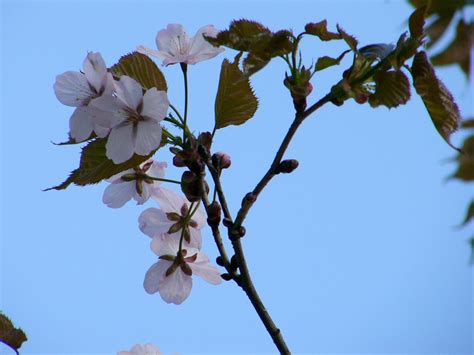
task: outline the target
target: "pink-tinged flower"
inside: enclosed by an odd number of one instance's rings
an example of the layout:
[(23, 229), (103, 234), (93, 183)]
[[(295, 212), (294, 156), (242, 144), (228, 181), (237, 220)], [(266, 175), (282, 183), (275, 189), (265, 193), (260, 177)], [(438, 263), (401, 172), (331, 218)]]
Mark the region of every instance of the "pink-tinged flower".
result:
[(197, 249), (184, 246), (179, 253), (179, 240), (168, 235), (164, 234), (153, 237), (151, 247), (154, 253), (159, 256), (160, 260), (151, 266), (145, 275), (144, 286), (147, 293), (152, 294), (159, 292), (163, 300), (168, 303), (180, 304), (189, 296), (192, 286), (192, 275), (196, 275), (208, 282), (215, 285), (220, 284), (222, 281), (219, 271), (215, 266), (211, 265), (208, 257)]
[(168, 24), (166, 29), (161, 30), (157, 33), (156, 40), (156, 45), (159, 51), (147, 48), (141, 45), (137, 47), (137, 51), (144, 54), (154, 56), (163, 61), (162, 65), (167, 65), (179, 63), (191, 64), (195, 64), (201, 61), (213, 58), (225, 50), (223, 48), (215, 47), (204, 39), (203, 35), (210, 37), (215, 37), (218, 31), (211, 25), (204, 26), (199, 29), (194, 37), (189, 38), (183, 26), (179, 24)]
[(137, 344), (130, 349), (130, 351), (121, 351), (116, 354), (119, 355), (160, 355), (162, 354), (158, 348), (152, 344), (144, 344), (146, 345)]
[(115, 208), (120, 208), (128, 201), (133, 198), (140, 205), (146, 202), (152, 194), (152, 190), (157, 187), (162, 182), (151, 179), (149, 177), (163, 178), (165, 174), (166, 162), (159, 162), (152, 160), (148, 160), (140, 165), (140, 167), (126, 170), (106, 180), (111, 183), (104, 191), (103, 201), (108, 207)]
[(77, 107), (70, 119), (70, 136), (78, 142), (85, 140), (90, 137), (93, 131), (98, 137), (104, 137), (109, 133), (109, 129), (100, 125), (95, 118), (106, 114), (92, 107), (90, 103), (102, 95), (111, 95), (113, 90), (113, 79), (111, 74), (107, 72), (107, 68), (103, 59), (99, 53), (88, 52), (83, 64), (83, 72), (69, 71), (57, 76), (54, 86), (55, 93), (59, 101), (65, 105)]
[(92, 102), (93, 106), (100, 110), (110, 113), (112, 117), (100, 116), (101, 126), (110, 127), (111, 129), (106, 145), (106, 156), (116, 164), (122, 163), (130, 159), (134, 153), (144, 156), (149, 154), (154, 150), (158, 148), (161, 142), (162, 134), (162, 129), (159, 122), (165, 118), (169, 106), (169, 102), (165, 91), (159, 91), (155, 88), (151, 88), (144, 93), (140, 83), (125, 75), (120, 78), (120, 81), (115, 81), (115, 96), (102, 96)]
[(186, 199), (181, 197), (176, 193), (170, 190), (162, 188), (155, 188), (152, 193), (152, 197), (157, 200), (161, 208), (149, 208), (142, 212), (139, 218), (139, 227), (142, 232), (152, 238), (156, 236), (167, 234), (169, 237), (179, 241), (184, 227), (184, 239), (186, 245), (195, 248), (200, 249), (202, 245), (202, 241), (201, 230), (206, 222), (206, 217), (200, 206), (194, 213), (188, 221), (187, 218), (191, 203)]

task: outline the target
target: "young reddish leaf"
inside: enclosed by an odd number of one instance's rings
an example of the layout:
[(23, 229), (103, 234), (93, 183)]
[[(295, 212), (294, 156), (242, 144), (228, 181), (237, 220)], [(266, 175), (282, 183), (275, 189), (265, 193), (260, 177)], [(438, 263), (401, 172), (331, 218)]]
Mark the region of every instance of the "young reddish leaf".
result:
[(145, 90), (155, 87), (161, 91), (167, 91), (167, 84), (163, 74), (155, 63), (146, 55), (136, 52), (131, 53), (121, 57), (118, 63), (111, 67), (110, 70), (114, 77), (118, 79), (123, 75), (126, 75), (134, 79), (140, 83)]
[(239, 125), (244, 123), (254, 115), (258, 106), (258, 101), (253, 92), (249, 80), (238, 67), (240, 56), (239, 54), (231, 64), (226, 58), (222, 64), (217, 95), (215, 103), (215, 126), (217, 129), (225, 127), (229, 125)]
[(423, 36), (424, 32), (425, 16), (426, 10), (426, 6), (422, 6), (418, 8), (410, 15), (409, 20), (409, 28), (411, 37), (416, 38), (420, 38)]
[[(55, 189), (58, 190), (66, 189), (72, 183), (81, 186), (97, 183), (123, 171), (140, 165), (140, 164), (154, 155), (157, 150), (152, 151), (149, 155), (145, 156), (134, 154), (132, 158), (125, 162), (117, 165), (111, 160), (106, 157), (106, 138), (97, 138), (82, 148), (80, 163), (79, 167), (70, 173), (69, 177), (62, 183), (54, 187), (49, 188), (44, 191)], [(162, 134), (162, 142), (160, 147), (166, 144), (166, 134)]]
[(27, 341), (27, 337), (21, 328), (15, 328), (11, 320), (2, 313), (0, 313), (0, 341), (7, 345), (11, 348), (18, 354), (18, 349), (22, 346), (23, 342)]
[(461, 150), (462, 153), (458, 155), (457, 159), (459, 164), (457, 171), (453, 174), (452, 178), (459, 179), (465, 181), (474, 181), (474, 134), (466, 138), (463, 143)]
[(325, 56), (318, 58), (318, 59), (315, 65), (315, 71), (320, 71), (332, 66), (337, 65), (339, 65), (342, 59), (344, 58), (345, 54), (349, 53), (350, 51), (351, 50), (346, 50), (340, 55), (336, 58), (328, 57), (330, 56)]
[(456, 12), (452, 11), (445, 14), (441, 15), (435, 20), (430, 23), (430, 25), (425, 28), (425, 31), (428, 36), (430, 40), (427, 44), (427, 48), (429, 48), (437, 42), (442, 36), (445, 32), (452, 20)]
[(467, 24), (461, 19), (457, 25), (456, 36), (452, 42), (440, 53), (431, 58), (433, 65), (439, 66), (453, 64), (458, 64), (466, 75), (468, 78), (470, 73), (471, 53), (474, 42), (474, 23)]
[(382, 43), (378, 44), (373, 44), (365, 46), (359, 49), (359, 53), (363, 55), (366, 59), (375, 60), (382, 60), (389, 56), (393, 51), (395, 48), (393, 44), (387, 44)]
[(339, 33), (342, 38), (348, 45), (353, 52), (357, 52), (357, 48), (358, 42), (356, 38), (355, 37), (348, 34), (338, 25), (337, 24), (337, 29)]
[(323, 20), (317, 23), (310, 23), (306, 24), (305, 29), (305, 30), (308, 34), (313, 35), (319, 37), (320, 40), (324, 41), (337, 40), (342, 39), (341, 35), (338, 33), (331, 32), (327, 30), (327, 20)]
[(423, 6), (427, 6), (427, 15), (436, 14), (442, 15), (449, 12), (453, 12), (467, 4), (467, 0), (408, 0), (414, 7), (419, 8)]
[(425, 52), (421, 51), (415, 55), (411, 69), (411, 72), (415, 89), (422, 99), (425, 106), (436, 128), (440, 134), (450, 146), (456, 149), (450, 142), (450, 135), (459, 128), (461, 119), (459, 109), (452, 95), (442, 82), (436, 76), (434, 69), (428, 60)]
[(374, 81), (376, 85), (375, 93), (369, 96), (369, 103), (372, 107), (376, 107), (380, 105), (383, 105), (389, 108), (396, 107), (407, 102), (410, 98), (410, 84), (408, 79), (404, 73), (400, 70), (395, 71), (377, 72), (374, 77)]
[(474, 118), (471, 118), (467, 119), (463, 119), (462, 122), (461, 127), (466, 129), (470, 128), (474, 128)]
[(474, 200), (472, 200), (467, 210), (466, 215), (462, 223), (461, 222), (461, 226), (465, 226), (466, 225), (472, 220), (474, 220)]

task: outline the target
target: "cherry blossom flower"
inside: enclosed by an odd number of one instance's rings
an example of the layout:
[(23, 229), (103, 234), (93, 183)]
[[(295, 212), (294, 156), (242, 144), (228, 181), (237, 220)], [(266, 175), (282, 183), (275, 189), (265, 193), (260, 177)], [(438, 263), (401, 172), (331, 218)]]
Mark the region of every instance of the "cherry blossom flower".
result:
[(151, 344), (144, 344), (146, 345), (137, 344), (130, 349), (130, 351), (121, 351), (116, 354), (119, 355), (159, 355), (163, 354), (161, 352), (155, 345)]
[(92, 102), (93, 106), (103, 111), (110, 113), (112, 117), (101, 116), (96, 119), (100, 121), (102, 126), (111, 128), (106, 145), (106, 156), (116, 164), (123, 163), (132, 157), (134, 153), (144, 156), (149, 154), (160, 146), (162, 135), (162, 129), (159, 122), (165, 118), (169, 106), (169, 102), (165, 91), (159, 91), (155, 88), (151, 88), (143, 94), (143, 90), (140, 84), (130, 77), (123, 75), (119, 81), (115, 81), (115, 96), (102, 96)]
[(102, 95), (111, 95), (113, 90), (113, 79), (111, 74), (107, 72), (107, 68), (103, 59), (100, 53), (89, 52), (86, 57), (83, 64), (83, 72), (69, 71), (57, 76), (54, 86), (55, 94), (59, 101), (65, 105), (76, 107), (76, 108), (70, 119), (70, 136), (78, 142), (83, 141), (90, 137), (93, 131), (98, 137), (105, 137), (109, 132), (109, 128), (101, 126), (95, 117), (106, 114), (94, 108), (89, 104)]
[(163, 234), (153, 237), (151, 248), (154, 253), (159, 256), (159, 261), (152, 265), (146, 273), (144, 283), (144, 287), (147, 293), (152, 294), (159, 292), (163, 300), (167, 303), (181, 304), (190, 294), (192, 286), (192, 275), (196, 275), (208, 282), (215, 285), (220, 284), (222, 281), (219, 271), (215, 266), (211, 265), (207, 256), (195, 248), (183, 246), (183, 249), (179, 253), (179, 240), (173, 238), (166, 234)]
[(201, 61), (213, 58), (225, 50), (223, 48), (215, 47), (204, 39), (203, 35), (210, 37), (215, 37), (218, 31), (211, 25), (204, 26), (199, 29), (194, 37), (189, 38), (183, 26), (179, 24), (168, 24), (166, 29), (163, 29), (158, 32), (156, 38), (156, 45), (159, 51), (147, 48), (141, 45), (136, 48), (140, 53), (156, 57), (163, 61), (162, 65), (167, 65), (179, 63), (191, 64), (195, 64)]
[(103, 201), (108, 207), (115, 208), (120, 208), (128, 201), (133, 198), (140, 205), (146, 202), (152, 194), (152, 190), (157, 187), (162, 182), (151, 179), (149, 177), (163, 178), (165, 174), (166, 162), (159, 162), (152, 160), (148, 160), (140, 165), (140, 167), (129, 169), (111, 177), (107, 181), (112, 183), (104, 190)]
[(162, 188), (157, 188), (153, 190), (152, 196), (159, 204), (162, 209), (154, 208), (149, 208), (142, 212), (139, 218), (139, 227), (142, 232), (152, 238), (161, 235), (166, 234), (179, 241), (182, 231), (184, 234), (184, 240), (188, 246), (195, 248), (200, 249), (202, 245), (202, 241), (201, 230), (207, 221), (204, 213), (201, 208), (197, 208), (189, 221), (186, 221), (191, 204), (187, 199), (181, 197), (176, 193), (170, 190)]

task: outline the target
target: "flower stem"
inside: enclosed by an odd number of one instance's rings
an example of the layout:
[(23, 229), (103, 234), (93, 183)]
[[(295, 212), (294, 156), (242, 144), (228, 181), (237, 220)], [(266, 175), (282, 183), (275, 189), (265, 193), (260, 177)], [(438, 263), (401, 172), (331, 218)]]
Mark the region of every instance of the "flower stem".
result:
[(177, 184), (181, 184), (181, 182), (176, 180), (168, 179), (164, 178), (160, 178), (154, 177), (147, 175), (147, 179), (148, 178), (152, 180), (164, 182), (167, 182)]
[(187, 118), (188, 108), (188, 89), (187, 68), (187, 64), (183, 63), (180, 64), (183, 75), (184, 82), (185, 98), (184, 118), (183, 121), (183, 146), (185, 145), (186, 141)]

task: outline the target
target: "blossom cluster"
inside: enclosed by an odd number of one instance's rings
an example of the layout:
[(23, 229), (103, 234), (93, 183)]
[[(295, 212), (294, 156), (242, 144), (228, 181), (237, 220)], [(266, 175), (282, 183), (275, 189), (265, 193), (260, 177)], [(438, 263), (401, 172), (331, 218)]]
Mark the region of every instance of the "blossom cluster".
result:
[[(153, 88), (146, 90), (134, 79), (125, 74), (116, 81), (109, 71), (100, 53), (89, 52), (85, 58), (82, 71), (68, 71), (56, 77), (54, 91), (59, 101), (65, 105), (75, 107), (69, 122), (70, 138), (77, 142), (85, 141), (96, 136), (102, 138), (107, 137), (106, 154), (116, 165), (125, 162), (135, 154), (147, 156), (159, 147), (162, 139), (162, 128), (160, 123), (166, 116), (170, 104), (166, 92)], [(137, 48), (141, 53), (155, 56), (163, 60), (163, 66), (177, 63), (192, 64), (211, 58), (222, 52), (222, 48), (214, 47), (205, 40), (203, 36), (215, 36), (217, 32), (213, 26), (205, 26), (198, 30), (196, 36), (189, 38), (181, 25), (171, 24), (157, 33), (156, 40), (158, 51), (139, 46)]]
[(158, 292), (164, 301), (168, 303), (180, 304), (189, 296), (192, 286), (192, 276), (197, 275), (212, 284), (220, 284), (222, 280), (218, 269), (210, 263), (209, 258), (201, 251), (202, 245), (201, 229), (206, 225), (206, 218), (205, 213), (197, 203), (192, 203), (172, 190), (162, 188), (159, 179), (163, 177), (167, 163), (148, 160), (137, 168), (127, 170), (109, 179), (110, 184), (104, 191), (103, 202), (113, 208), (121, 207), (132, 198), (136, 200), (138, 204), (142, 204), (151, 198), (159, 204), (160, 208), (150, 207), (141, 213), (138, 220), (140, 230), (151, 239), (150, 248), (158, 257), (158, 261), (152, 265), (146, 273), (144, 283), (144, 287), (147, 293), (152, 294)]

